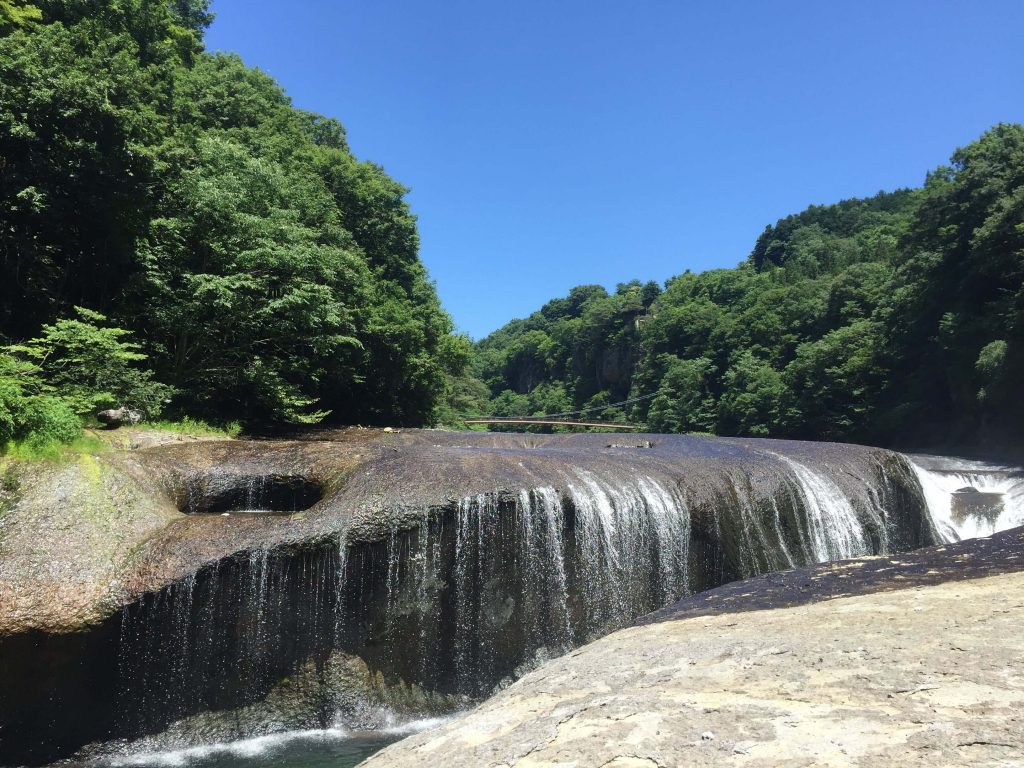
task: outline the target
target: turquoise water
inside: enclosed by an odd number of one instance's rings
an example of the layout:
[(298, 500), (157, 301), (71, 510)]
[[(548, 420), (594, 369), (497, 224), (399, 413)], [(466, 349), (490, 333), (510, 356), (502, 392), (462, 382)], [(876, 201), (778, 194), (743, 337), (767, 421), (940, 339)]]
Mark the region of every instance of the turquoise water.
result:
[(176, 750), (145, 752), (123, 755), (102, 761), (100, 765), (112, 768), (160, 768), (180, 766), (184, 768), (268, 768), (273, 765), (288, 768), (350, 768), (384, 747), (408, 734), (412, 729), (396, 729), (379, 732), (363, 732), (355, 733), (332, 729), (319, 731), (298, 731), (259, 737), (236, 742), (203, 745)]

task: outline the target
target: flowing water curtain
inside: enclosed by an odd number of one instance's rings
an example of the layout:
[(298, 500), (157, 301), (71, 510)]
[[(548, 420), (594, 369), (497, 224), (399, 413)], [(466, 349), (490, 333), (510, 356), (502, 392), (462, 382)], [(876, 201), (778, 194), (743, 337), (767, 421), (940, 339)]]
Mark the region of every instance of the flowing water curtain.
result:
[[(801, 463), (779, 454), (778, 458), (792, 471), (792, 481), (807, 523), (806, 554), (810, 563), (843, 559), (871, 553), (870, 539), (851, 501), (835, 482)], [(868, 512), (876, 517), (879, 527), (884, 527), (877, 509), (869, 507)]]
[(251, 703), (267, 693), (278, 680), (290, 674), (307, 658), (325, 658), (335, 646), (340, 549), (334, 545), (293, 551), (256, 550), (238, 558), (221, 561), (159, 591), (149, 593), (122, 611), (118, 668), (122, 726), (127, 734), (140, 735), (201, 711)]
[[(573, 647), (577, 642), (570, 611), (566, 560), (565, 556), (566, 518), (561, 496), (554, 487), (541, 487), (520, 494), (520, 509), (532, 524), (534, 509), (540, 519), (540, 525), (532, 527), (540, 529), (538, 546), (529, 546), (529, 552), (535, 555), (536, 562), (531, 562), (529, 566), (542, 574), (542, 581), (549, 585), (549, 589), (545, 594), (549, 602), (547, 611), (550, 621), (548, 626), (555, 634), (555, 648)], [(535, 630), (535, 636), (540, 637), (546, 627), (538, 626)]]
[[(942, 539), (947, 542), (992, 534), (1024, 523), (1024, 468), (960, 460), (956, 468), (945, 468), (940, 457), (937, 466), (930, 466), (937, 457), (910, 457), (912, 468), (926, 498), (933, 523)], [(953, 501), (968, 488), (993, 497), (994, 506), (989, 515), (955, 514)]]
[[(733, 495), (731, 500), (735, 507), (739, 534), (736, 548), (738, 552), (740, 575), (746, 577), (794, 566), (795, 564), (782, 531), (778, 505), (774, 497), (755, 494), (750, 477), (741, 473), (728, 473)], [(772, 532), (766, 531), (766, 520), (772, 525)]]
[[(619, 626), (688, 592), (689, 516), (680, 494), (645, 476), (619, 488), (587, 472), (577, 472), (567, 484), (565, 496), (551, 486), (520, 490), (516, 493), (487, 493), (460, 498), (455, 511), (453, 552), (450, 566), (454, 632), (451, 649), (459, 690), (472, 695), (486, 694), (497, 681), (542, 659), (562, 653), (589, 638)], [(438, 605), (427, 598), (439, 590), (426, 586), (444, 580), (444, 560), (438, 548), (442, 536), (432, 535), (407, 555), (415, 562), (416, 591), (421, 597), (420, 652), (431, 652), (430, 636), (437, 637), (425, 624), (439, 614)], [(398, 540), (393, 538), (388, 562), (401, 562)], [(388, 593), (402, 593), (395, 579)], [(389, 610), (396, 610), (398, 597), (389, 600)]]
[(581, 597), (583, 617), (577, 629), (586, 639), (627, 623), (641, 614), (688, 593), (690, 521), (688, 508), (676, 488), (670, 489), (651, 477), (639, 476), (627, 482), (610, 482), (591, 472), (578, 470), (567, 480), (568, 494), (574, 513), (574, 591)]
[(592, 637), (618, 627), (688, 592), (689, 516), (679, 493), (646, 476), (619, 486), (582, 470), (567, 480), (565, 494), (550, 486), (465, 496), (449, 511), (424, 512), (415, 530), (391, 529), (386, 548), (384, 619), (391, 657), (408, 671), (408, 664), (398, 657), (413, 653), (419, 659), (418, 680), (444, 685), (446, 681), (437, 679), (438, 670), (451, 668), (459, 692), (475, 696), (488, 694), (495, 684)]
[(736, 570), (742, 576), (886, 549), (886, 477), (853, 500), (835, 482), (800, 462), (779, 456), (779, 493), (763, 493), (742, 472), (725, 478), (726, 497), (705, 496), (700, 549), (690, 552), (695, 531), (686, 494), (700, 494), (648, 474), (600, 473), (579, 468), (566, 470), (561, 485), (470, 495), (449, 506), (397, 511), (384, 542), (356, 544), (341, 535), (313, 549), (257, 551), (224, 561), (144, 599), (123, 611), (121, 675), (131, 718), (147, 727), (207, 708), (255, 700), (309, 657), (325, 658), (336, 649), (362, 656), (370, 667), (396, 682), (478, 697), (543, 660), (620, 627), (697, 589), (715, 586)]
[(536, 655), (551, 655), (570, 648), (573, 640), (565, 572), (564, 538), (565, 522), (561, 500), (552, 488), (511, 494), (487, 493), (460, 499), (457, 510), (452, 578), (455, 633), (454, 642), (455, 668), (460, 690), (471, 695), (486, 695), (494, 685)]

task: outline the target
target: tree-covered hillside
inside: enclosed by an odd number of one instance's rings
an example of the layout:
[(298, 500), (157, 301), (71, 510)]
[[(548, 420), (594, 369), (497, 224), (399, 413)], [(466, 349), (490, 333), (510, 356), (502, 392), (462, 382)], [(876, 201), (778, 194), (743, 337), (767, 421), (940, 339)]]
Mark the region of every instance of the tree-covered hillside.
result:
[[(452, 335), (452, 326), (418, 257), (416, 222), (403, 198), (406, 190), (376, 166), (353, 157), (340, 122), (296, 109), (274, 80), (232, 55), (205, 52), (202, 33), (212, 18), (204, 0), (0, 0), (0, 339), (9, 345), (44, 337), (57, 321), (79, 322), (84, 337), (114, 326), (131, 332), (132, 366), (164, 385), (166, 398), (145, 401), (132, 388), (97, 390), (92, 404), (125, 404), (224, 421), (237, 419), (252, 425), (316, 422), (325, 416), (338, 422), (430, 424), (469, 354), (468, 341)], [(33, 412), (53, 406), (65, 373), (50, 354), (35, 358), (15, 346), (0, 360), (0, 390), (7, 391), (0, 408), (24, 432)], [(0, 438), (17, 436), (19, 429), (0, 427)]]
[(211, 18), (207, 0), (0, 0), (0, 444), (38, 434), (68, 439), (99, 408), (113, 406), (255, 426), (319, 422), (416, 424), (457, 423), (457, 414), (535, 415), (593, 408), (595, 418), (639, 420), (651, 430), (842, 439), (907, 444), (1016, 439), (1024, 427), (1024, 292), (1024, 127), (998, 125), (930, 175), (923, 187), (808, 209), (768, 227), (740, 267), (678, 276), (661, 285), (631, 282), (609, 293), (600, 286), (582, 286), (471, 347), (456, 334), (418, 257), (418, 233), (401, 184), (351, 154), (340, 122), (296, 109), (274, 80), (232, 55), (205, 52), (202, 35)]
[(580, 287), (525, 319), (511, 323), (477, 344), (476, 371), (491, 391), (494, 414), (521, 415), (560, 412), (654, 394), (626, 408), (595, 412), (607, 418), (630, 417), (657, 431), (849, 440), (908, 445), (961, 444), (986, 440), (1020, 443), (1024, 417), (1024, 126), (1001, 124), (954, 154), (950, 164), (930, 173), (924, 187), (811, 208), (765, 229), (747, 260), (735, 268), (683, 274), (668, 281), (663, 292), (656, 285), (622, 284), (613, 296), (596, 286)]

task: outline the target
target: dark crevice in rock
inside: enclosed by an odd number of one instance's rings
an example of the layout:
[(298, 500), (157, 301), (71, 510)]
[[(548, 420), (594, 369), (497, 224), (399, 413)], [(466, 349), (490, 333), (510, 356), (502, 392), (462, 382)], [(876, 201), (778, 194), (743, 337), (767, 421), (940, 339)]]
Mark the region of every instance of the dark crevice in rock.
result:
[(187, 514), (221, 514), (225, 513), (268, 514), (290, 514), (308, 510), (324, 497), (324, 488), (320, 483), (303, 476), (294, 474), (221, 474), (187, 477), (173, 492), (180, 510)]

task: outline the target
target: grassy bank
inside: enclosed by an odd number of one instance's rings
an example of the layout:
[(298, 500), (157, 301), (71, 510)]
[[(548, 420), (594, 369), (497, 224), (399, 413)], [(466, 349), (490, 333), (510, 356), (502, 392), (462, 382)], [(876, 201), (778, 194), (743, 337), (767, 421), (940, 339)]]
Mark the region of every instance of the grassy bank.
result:
[(220, 426), (189, 418), (177, 421), (166, 420), (147, 422), (114, 430), (108, 430), (86, 427), (84, 432), (77, 438), (67, 441), (52, 439), (41, 439), (37, 436), (26, 440), (10, 441), (0, 446), (0, 460), (60, 462), (70, 460), (79, 455), (102, 453), (122, 447), (117, 439), (137, 431), (153, 433), (170, 433), (192, 437), (231, 439), (239, 435), (242, 429), (236, 421)]
[(146, 422), (136, 425), (134, 429), (169, 432), (198, 436), (232, 438), (236, 437), (241, 433), (242, 429), (239, 422), (230, 422), (222, 426), (214, 425), (204, 421), (186, 417), (179, 421), (162, 420)]

